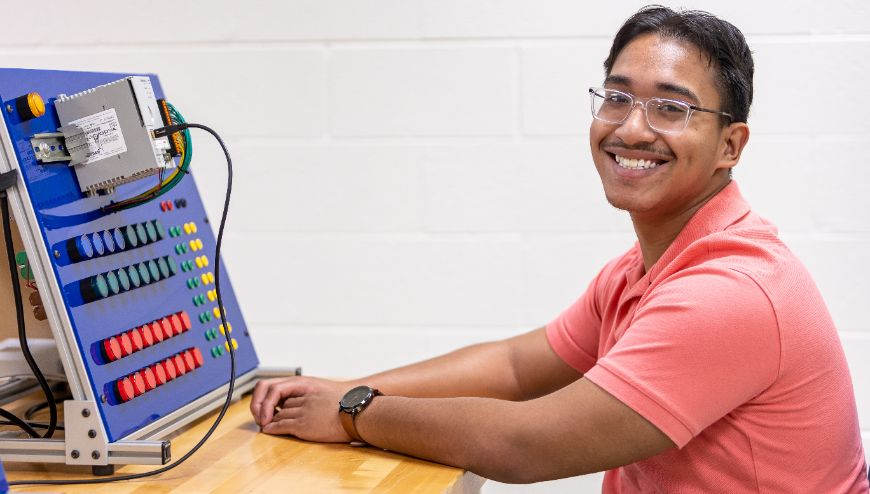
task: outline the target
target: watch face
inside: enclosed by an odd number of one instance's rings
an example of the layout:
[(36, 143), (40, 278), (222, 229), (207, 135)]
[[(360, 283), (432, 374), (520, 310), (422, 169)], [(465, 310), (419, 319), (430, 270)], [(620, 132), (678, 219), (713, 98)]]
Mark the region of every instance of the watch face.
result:
[(340, 406), (344, 408), (352, 408), (357, 406), (370, 397), (373, 391), (369, 386), (359, 386), (352, 389), (346, 393), (340, 402)]

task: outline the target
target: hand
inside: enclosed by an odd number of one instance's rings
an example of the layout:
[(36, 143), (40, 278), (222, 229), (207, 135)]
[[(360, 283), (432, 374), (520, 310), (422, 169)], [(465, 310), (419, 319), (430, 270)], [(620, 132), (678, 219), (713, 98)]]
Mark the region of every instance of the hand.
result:
[(261, 428), (262, 432), (270, 434), (289, 434), (307, 440), (321, 442), (350, 442), (351, 438), (346, 433), (341, 425), (339, 417), (339, 401), (351, 386), (347, 384), (310, 377), (301, 376), (297, 377), (269, 379), (258, 382), (254, 390), (250, 408), (255, 421)]

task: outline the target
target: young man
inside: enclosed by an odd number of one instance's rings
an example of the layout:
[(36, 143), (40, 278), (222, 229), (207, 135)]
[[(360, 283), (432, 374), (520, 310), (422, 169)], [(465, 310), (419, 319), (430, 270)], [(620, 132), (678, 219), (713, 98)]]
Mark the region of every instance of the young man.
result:
[(808, 272), (777, 238), (775, 228), (752, 212), (730, 176), (749, 137), (747, 116), (752, 97), (753, 60), (741, 32), (730, 24), (705, 13), (651, 7), (637, 13), (620, 28), (605, 64), (604, 88), (590, 88), (594, 118), (590, 133), (591, 150), (608, 202), (630, 213), (639, 243), (604, 267), (581, 298), (546, 327), (503, 341), (472, 346), (429, 361), (345, 383), (303, 377), (262, 381), (255, 390), (250, 409), (263, 432), (331, 442), (364, 441), (383, 448), (466, 468), (486, 477), (508, 482), (532, 482), (606, 470), (605, 492), (868, 492), (867, 474), (850, 377), (834, 325)]

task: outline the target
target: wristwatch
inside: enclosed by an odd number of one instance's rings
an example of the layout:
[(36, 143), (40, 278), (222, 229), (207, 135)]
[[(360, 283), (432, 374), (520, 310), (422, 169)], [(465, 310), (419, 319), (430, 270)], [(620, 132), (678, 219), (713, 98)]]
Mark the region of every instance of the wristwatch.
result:
[(357, 431), (355, 424), (355, 418), (359, 414), (371, 403), (375, 396), (382, 395), (378, 390), (368, 386), (356, 386), (346, 393), (339, 403), (339, 414), (341, 423), (346, 433), (355, 441), (365, 443)]

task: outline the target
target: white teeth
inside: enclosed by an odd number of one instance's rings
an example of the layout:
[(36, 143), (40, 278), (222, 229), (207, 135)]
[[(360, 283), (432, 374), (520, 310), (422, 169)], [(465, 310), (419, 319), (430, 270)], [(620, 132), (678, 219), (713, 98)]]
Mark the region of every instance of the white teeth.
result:
[(627, 158), (617, 155), (615, 155), (616, 160), (619, 165), (624, 168), (631, 169), (648, 169), (653, 168), (659, 166), (659, 163), (651, 160), (637, 159), (631, 159)]

